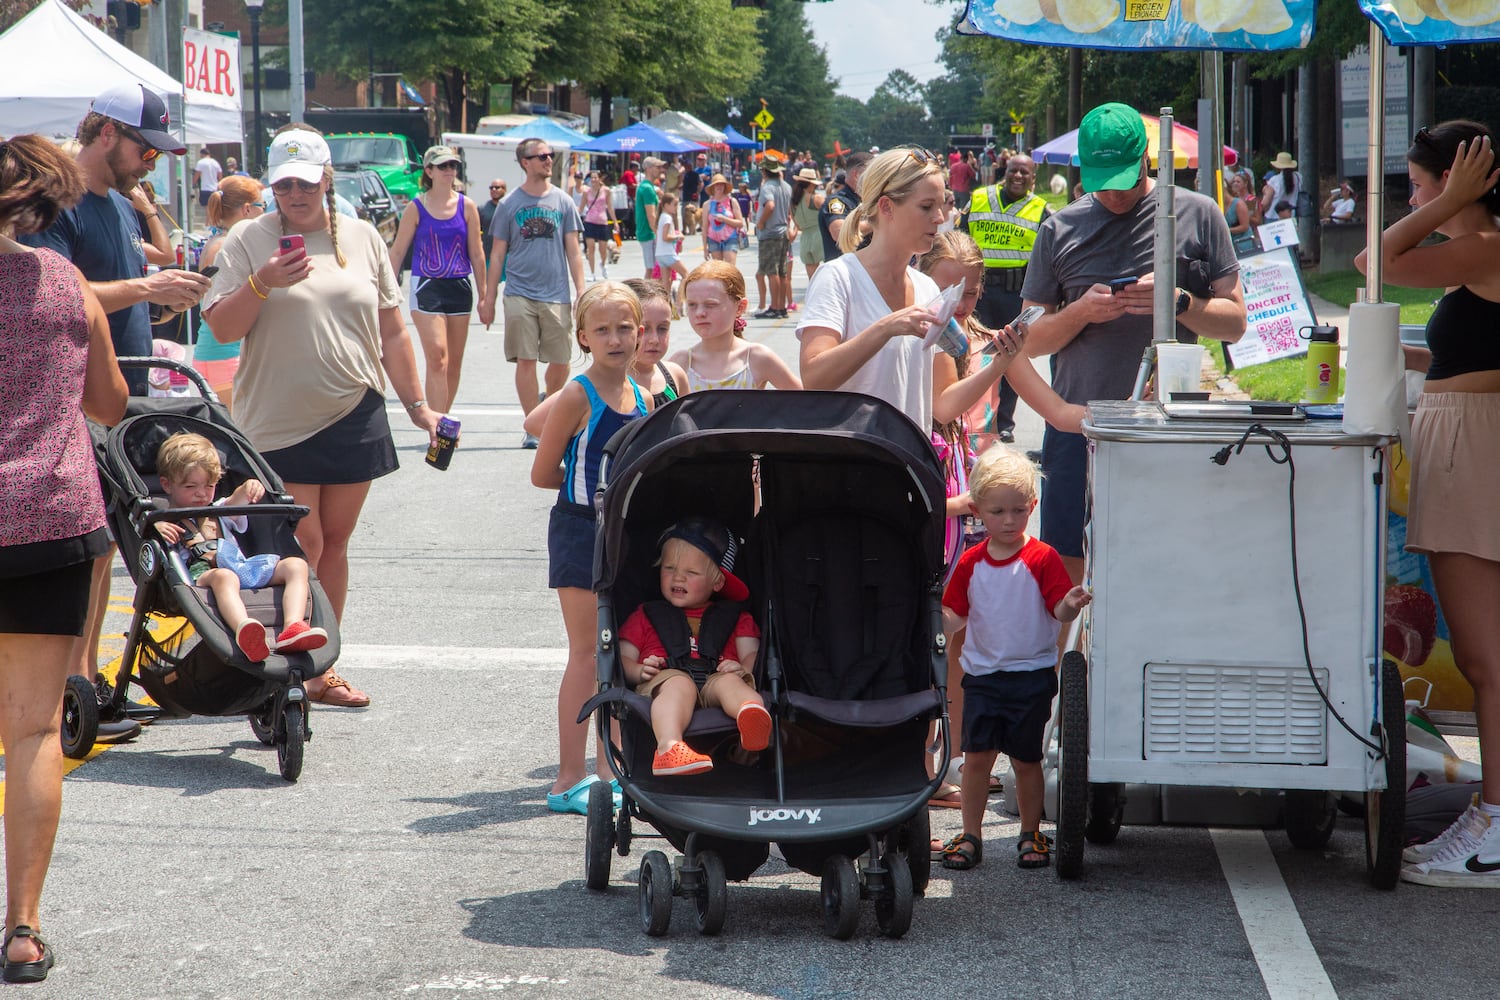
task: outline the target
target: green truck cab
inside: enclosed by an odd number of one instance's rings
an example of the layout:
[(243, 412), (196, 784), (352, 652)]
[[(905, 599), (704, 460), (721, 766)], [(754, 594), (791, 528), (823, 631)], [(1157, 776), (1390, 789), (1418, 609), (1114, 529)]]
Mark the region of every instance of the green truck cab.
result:
[(339, 169), (365, 168), (373, 171), (381, 177), (396, 203), (398, 214), (420, 192), (419, 181), (421, 175), (420, 152), (408, 136), (389, 132), (344, 132), (325, 135), (333, 163)]

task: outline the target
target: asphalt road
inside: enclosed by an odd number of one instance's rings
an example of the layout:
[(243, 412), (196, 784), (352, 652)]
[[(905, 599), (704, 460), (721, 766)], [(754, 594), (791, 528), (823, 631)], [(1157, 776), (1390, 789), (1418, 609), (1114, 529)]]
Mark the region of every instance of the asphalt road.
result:
[[(302, 780), (288, 785), (243, 719), (195, 719), (154, 724), (134, 743), (105, 750), (67, 774), (63, 818), (42, 912), (60, 963), (46, 984), (25, 991), (34, 998), (372, 998), (486, 992), (532, 997), (777, 997), (1296, 998), (1491, 997), (1499, 974), (1500, 894), (1405, 886), (1386, 894), (1366, 887), (1361, 829), (1345, 818), (1325, 851), (1295, 851), (1280, 830), (1127, 826), (1113, 846), (1089, 848), (1082, 880), (1062, 883), (1052, 871), (1019, 871), (1013, 862), (1017, 824), (991, 800), (984, 864), (970, 873), (937, 870), (908, 935), (897, 942), (878, 937), (868, 903), (853, 941), (836, 942), (823, 935), (817, 880), (772, 860), (750, 883), (731, 885), (728, 923), (720, 938), (699, 937), (688, 904), (678, 900), (669, 937), (652, 940), (640, 932), (635, 877), (646, 840), (615, 863), (608, 893), (583, 888), (583, 818), (548, 814), (544, 798), (555, 770), (554, 702), (565, 643), (555, 596), (545, 588), (547, 492), (532, 488), (501, 337), (475, 325), (457, 409), (465, 438), (447, 474), (422, 464), (423, 441), (391, 404), (402, 469), (374, 486), (352, 548), (352, 584), (339, 669), (374, 696), (369, 710), (315, 710)], [(794, 321), (753, 321), (748, 334), (795, 358)], [(958, 832), (956, 811), (933, 810), (934, 834)], [(1018, 434), (1024, 447), (1039, 447), (1040, 423), (1028, 416)], [(117, 567), (113, 593), (128, 605), (129, 578)], [(614, 274), (637, 273), (633, 248)], [(119, 651), (119, 635), (106, 637), (101, 660)], [(121, 633), (126, 617), (115, 612), (106, 632)], [(694, 336), (679, 322), (678, 344)]]

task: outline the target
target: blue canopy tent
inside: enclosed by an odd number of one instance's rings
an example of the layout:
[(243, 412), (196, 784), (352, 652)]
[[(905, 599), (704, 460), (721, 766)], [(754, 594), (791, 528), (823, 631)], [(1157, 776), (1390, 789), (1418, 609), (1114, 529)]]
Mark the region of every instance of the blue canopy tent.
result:
[(571, 149), (577, 149), (581, 143), (588, 139), (587, 134), (561, 125), (551, 117), (539, 116), (535, 121), (498, 133), (498, 137), (518, 140), (530, 138), (540, 139), (551, 144), (563, 145)]
[(613, 153), (652, 152), (682, 153), (703, 150), (707, 147), (699, 143), (681, 139), (663, 132), (644, 123), (639, 123), (572, 146), (575, 152)]
[(723, 130), (725, 137), (725, 144), (732, 149), (758, 149), (760, 144), (755, 140), (749, 138), (738, 132), (732, 125), (726, 124)]

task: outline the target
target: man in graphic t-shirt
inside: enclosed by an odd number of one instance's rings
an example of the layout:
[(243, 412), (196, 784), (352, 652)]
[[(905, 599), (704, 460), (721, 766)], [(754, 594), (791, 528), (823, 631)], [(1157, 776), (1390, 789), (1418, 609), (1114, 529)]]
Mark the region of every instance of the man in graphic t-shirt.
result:
[[(478, 315), (487, 328), (494, 321), (494, 304), (502, 270), (506, 273), (503, 306), (505, 357), (516, 365), (515, 386), (524, 414), (528, 414), (539, 404), (537, 362), (546, 363), (545, 388), (553, 394), (565, 385), (572, 353), (571, 304), (584, 287), (583, 258), (580, 248), (581, 217), (572, 199), (551, 183), (554, 153), (547, 141), (527, 138), (518, 145), (516, 154), (527, 180), (506, 196), (495, 210), (491, 226), (492, 250), (486, 274), (487, 291)], [(535, 436), (523, 433), (522, 448), (535, 449), (539, 442)], [(569, 294), (570, 277), (574, 294)]]

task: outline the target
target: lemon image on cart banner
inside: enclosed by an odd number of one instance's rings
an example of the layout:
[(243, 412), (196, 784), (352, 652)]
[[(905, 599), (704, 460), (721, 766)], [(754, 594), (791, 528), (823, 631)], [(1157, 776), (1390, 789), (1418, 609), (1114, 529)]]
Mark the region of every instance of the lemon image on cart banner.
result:
[(1500, 40), (1500, 0), (1358, 0), (1361, 11), (1377, 25), (1392, 45), (1444, 45), (1457, 42), (1482, 42)]
[[(960, 31), (1044, 45), (1137, 49), (1207, 49), (1263, 51), (1303, 48), (1310, 42), (1314, 26), (1314, 0), (970, 0)], [(1496, 0), (1468, 0), (1472, 2), (1500, 2)], [(1435, 0), (1456, 3), (1463, 0)]]

